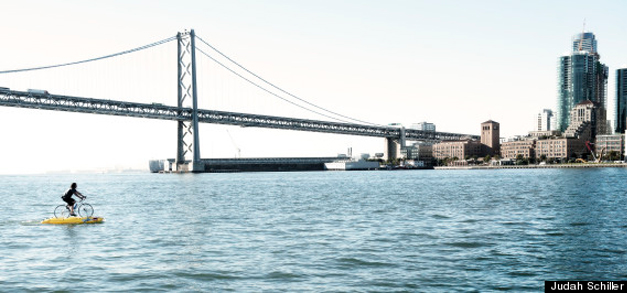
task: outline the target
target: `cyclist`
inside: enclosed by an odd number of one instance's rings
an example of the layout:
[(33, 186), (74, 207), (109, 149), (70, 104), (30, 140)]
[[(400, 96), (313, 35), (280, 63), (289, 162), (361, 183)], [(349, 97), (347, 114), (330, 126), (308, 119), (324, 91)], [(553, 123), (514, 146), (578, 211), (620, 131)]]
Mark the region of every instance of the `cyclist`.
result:
[(72, 198), (72, 195), (76, 195), (78, 197), (82, 199), (85, 199), (86, 197), (76, 190), (77, 185), (76, 183), (72, 183), (70, 188), (66, 191), (64, 195), (61, 197), (63, 201), (65, 201), (70, 210), (70, 216), (77, 216), (74, 212), (74, 205), (76, 201)]

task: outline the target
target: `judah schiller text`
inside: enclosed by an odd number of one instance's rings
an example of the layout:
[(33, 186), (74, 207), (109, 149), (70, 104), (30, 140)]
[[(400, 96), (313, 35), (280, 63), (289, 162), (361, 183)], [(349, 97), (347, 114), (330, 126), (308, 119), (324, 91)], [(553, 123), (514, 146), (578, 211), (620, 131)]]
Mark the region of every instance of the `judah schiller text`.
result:
[(627, 287), (624, 281), (623, 282), (603, 281), (545, 281), (545, 292), (560, 292), (567, 291), (574, 292), (572, 291), (585, 292), (603, 291), (605, 292), (609, 291), (614, 292), (627, 292)]

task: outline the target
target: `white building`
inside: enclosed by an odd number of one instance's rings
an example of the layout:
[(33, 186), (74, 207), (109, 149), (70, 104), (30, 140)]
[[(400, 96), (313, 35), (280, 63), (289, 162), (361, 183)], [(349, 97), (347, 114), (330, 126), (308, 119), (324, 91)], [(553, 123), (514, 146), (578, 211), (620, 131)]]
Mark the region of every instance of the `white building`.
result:
[(537, 117), (537, 131), (548, 131), (555, 130), (555, 122), (553, 111), (549, 109), (544, 109), (539, 113)]
[(426, 122), (421, 122), (419, 123), (414, 123), (409, 127), (410, 129), (426, 131), (431, 131), (435, 132), (436, 131), (436, 127), (435, 124)]

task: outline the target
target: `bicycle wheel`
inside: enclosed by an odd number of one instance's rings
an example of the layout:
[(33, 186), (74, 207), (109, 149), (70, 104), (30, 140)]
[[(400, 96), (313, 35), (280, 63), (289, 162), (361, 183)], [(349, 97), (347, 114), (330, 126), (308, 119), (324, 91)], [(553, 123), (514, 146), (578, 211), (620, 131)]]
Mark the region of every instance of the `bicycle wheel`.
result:
[(93, 214), (94, 210), (92, 206), (90, 204), (84, 203), (85, 204), (81, 204), (78, 208), (78, 214), (82, 217), (91, 217)]
[(56, 207), (54, 211), (54, 216), (57, 218), (65, 218), (69, 216), (69, 211), (66, 205), (60, 205)]

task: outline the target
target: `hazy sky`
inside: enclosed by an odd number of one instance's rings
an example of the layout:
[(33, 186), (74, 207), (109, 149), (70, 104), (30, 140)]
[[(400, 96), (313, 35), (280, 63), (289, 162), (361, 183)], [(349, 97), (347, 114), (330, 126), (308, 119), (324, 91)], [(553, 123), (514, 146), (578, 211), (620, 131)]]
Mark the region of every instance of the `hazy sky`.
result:
[[(380, 124), (398, 122), (408, 125), (423, 121), (434, 122), (439, 131), (479, 134), (480, 123), (490, 119), (501, 123), (501, 137), (524, 134), (533, 128), (533, 118), (544, 108), (555, 108), (558, 57), (570, 49), (572, 36), (580, 32), (585, 18), (587, 30), (595, 33), (602, 62), (609, 66), (608, 117), (613, 117), (615, 90), (615, 69), (627, 65), (627, 1), (225, 1), (27, 1), (2, 1), (0, 70), (4, 70), (68, 62), (115, 53), (170, 37), (186, 29), (195, 29), (196, 34), (265, 79), (312, 103), (354, 118)], [(33, 173), (58, 170), (79, 170), (120, 167), (147, 168), (148, 159), (175, 157), (176, 148), (176, 122), (0, 107), (0, 174)], [(111, 61), (98, 62), (82, 67), (15, 75), (0, 75), (0, 86), (20, 90), (29, 88), (46, 89), (53, 93), (142, 102), (176, 103), (176, 42)], [(201, 157), (234, 157), (239, 149), (243, 157), (274, 156), (334, 156), (352, 146), (354, 154), (383, 152), (383, 139), (200, 124)], [(324, 119), (304, 114), (289, 105), (257, 92), (200, 56), (199, 91), (201, 108), (278, 115), (293, 114), (300, 118)]]

